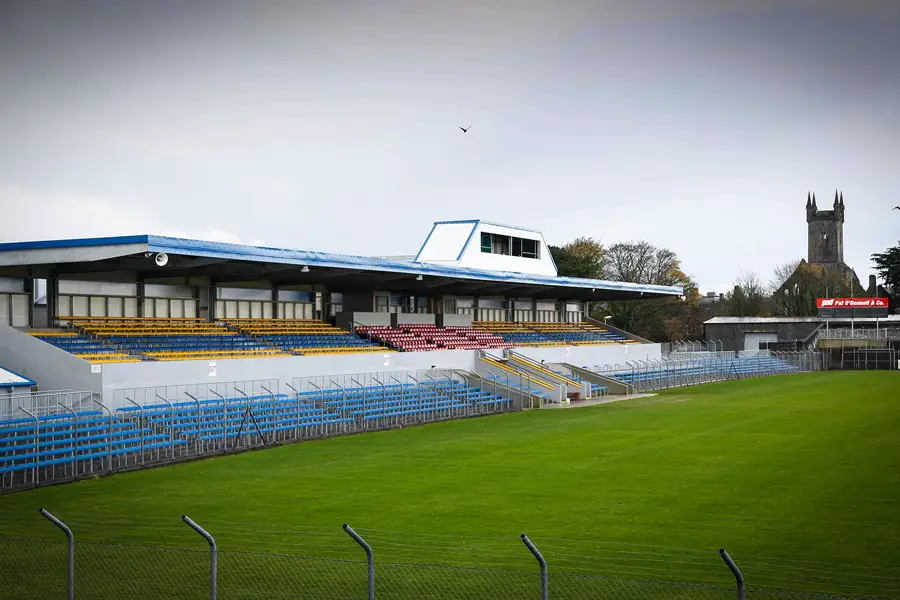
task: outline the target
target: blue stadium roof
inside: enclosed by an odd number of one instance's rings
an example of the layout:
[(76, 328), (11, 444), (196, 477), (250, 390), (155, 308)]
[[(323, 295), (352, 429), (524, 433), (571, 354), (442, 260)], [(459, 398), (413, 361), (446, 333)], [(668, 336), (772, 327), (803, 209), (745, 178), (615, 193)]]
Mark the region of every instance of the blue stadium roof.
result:
[[(146, 252), (234, 261), (331, 268), (377, 273), (394, 273), (426, 277), (434, 277), (491, 282), (524, 286), (542, 286), (640, 294), (674, 296), (681, 295), (684, 291), (679, 287), (648, 285), (622, 282), (482, 270), (396, 259), (337, 254), (314, 251), (255, 246), (150, 235), (135, 235), (115, 237), (0, 243), (0, 267), (29, 266), (36, 264), (49, 264), (84, 263), (89, 267), (91, 261), (138, 255)], [(92, 258), (90, 252), (103, 248), (103, 255)]]

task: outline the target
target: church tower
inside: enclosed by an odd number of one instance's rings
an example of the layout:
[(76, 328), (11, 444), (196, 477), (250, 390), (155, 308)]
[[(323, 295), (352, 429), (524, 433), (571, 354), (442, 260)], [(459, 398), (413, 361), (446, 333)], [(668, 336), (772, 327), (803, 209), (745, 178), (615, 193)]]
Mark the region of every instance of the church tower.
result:
[(808, 194), (806, 209), (808, 228), (808, 252), (807, 261), (813, 265), (820, 265), (833, 268), (843, 265), (843, 240), (844, 206), (842, 191), (840, 195), (836, 190), (832, 210), (818, 210), (814, 194)]

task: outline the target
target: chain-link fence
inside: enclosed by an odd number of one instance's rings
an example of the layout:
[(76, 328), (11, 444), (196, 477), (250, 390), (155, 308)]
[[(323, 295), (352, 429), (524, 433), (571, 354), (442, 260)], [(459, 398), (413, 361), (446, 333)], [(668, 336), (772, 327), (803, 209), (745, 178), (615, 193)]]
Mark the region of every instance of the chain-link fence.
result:
[[(744, 586), (744, 575), (724, 551), (703, 553), (705, 564), (716, 569), (716, 584), (705, 580), (691, 581), (690, 568), (680, 572), (684, 578), (658, 579), (642, 576), (605, 575), (573, 572), (551, 539), (545, 546), (546, 556), (523, 533), (520, 545), (509, 539), (502, 544), (523, 559), (515, 568), (485, 567), (379, 559), (380, 545), (370, 543), (346, 525), (346, 537), (336, 529), (329, 542), (355, 552), (356, 558), (326, 558), (219, 548), (216, 537), (184, 516), (183, 521), (196, 529), (182, 529), (193, 548), (77, 540), (79, 525), (71, 529), (45, 510), (41, 512), (61, 530), (58, 537), (41, 539), (0, 537), (0, 599), (89, 598), (93, 599), (190, 598), (256, 599), (261, 598), (304, 598), (322, 600), (368, 599), (499, 600), (543, 599), (580, 600), (607, 598), (620, 600), (669, 599), (725, 600), (735, 598), (758, 598), (807, 600), (880, 598), (897, 597), (899, 580), (886, 578), (882, 573), (868, 574), (886, 594), (865, 596), (848, 592), (830, 595), (818, 592)], [(820, 575), (807, 564), (800, 572), (811, 574), (811, 586)], [(750, 562), (751, 568), (765, 571), (765, 563)], [(223, 526), (222, 538), (228, 543), (230, 528)], [(781, 569), (789, 574), (795, 568), (786, 562)], [(432, 539), (431, 543), (440, 546), (448, 540)]]
[(823, 351), (830, 355), (832, 366), (838, 370), (900, 370), (900, 345), (895, 342), (896, 348), (852, 348), (846, 347), (830, 348)]

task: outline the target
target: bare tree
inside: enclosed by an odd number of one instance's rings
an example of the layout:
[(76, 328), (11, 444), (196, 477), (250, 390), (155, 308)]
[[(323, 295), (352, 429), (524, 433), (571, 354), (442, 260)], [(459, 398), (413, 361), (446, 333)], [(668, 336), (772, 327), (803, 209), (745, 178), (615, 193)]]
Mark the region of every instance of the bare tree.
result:
[(659, 285), (681, 285), (685, 283), (686, 277), (680, 268), (680, 262), (676, 254), (670, 250), (663, 248), (658, 248), (646, 241), (617, 243), (607, 249), (606, 255), (608, 272), (607, 274), (612, 280)]
[(733, 290), (726, 295), (725, 310), (729, 316), (758, 316), (762, 313), (766, 297), (766, 290), (758, 275), (753, 272), (744, 272), (735, 280)]
[(796, 271), (802, 262), (802, 259), (795, 259), (795, 260), (782, 264), (776, 266), (773, 271), (773, 276), (769, 284), (769, 294), (774, 294), (785, 284)]
[(684, 290), (684, 300), (676, 298), (615, 302), (610, 302), (604, 309), (605, 313), (612, 316), (615, 325), (651, 339), (668, 339), (702, 336), (702, 325), (699, 319), (698, 301), (699, 297), (695, 283), (683, 272), (677, 255), (669, 249), (656, 247), (647, 241), (631, 241), (612, 245), (606, 251), (606, 274), (611, 280), (680, 287)]

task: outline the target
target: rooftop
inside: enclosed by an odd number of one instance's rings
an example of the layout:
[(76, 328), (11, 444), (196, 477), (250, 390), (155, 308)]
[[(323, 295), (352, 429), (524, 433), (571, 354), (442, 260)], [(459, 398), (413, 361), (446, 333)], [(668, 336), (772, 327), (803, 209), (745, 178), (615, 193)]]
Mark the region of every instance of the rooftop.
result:
[(751, 324), (784, 323), (825, 323), (825, 322), (837, 324), (862, 323), (879, 323), (900, 324), (900, 315), (888, 315), (887, 317), (877, 318), (868, 317), (862, 318), (822, 317), (737, 317), (723, 316), (715, 317), (704, 322), (704, 324)]
[(10, 370), (0, 366), (0, 389), (5, 388), (28, 387), (36, 386), (35, 382)]
[[(327, 283), (331, 289), (349, 291), (390, 282), (390, 289), (441, 292), (452, 288), (451, 293), (477, 293), (481, 295), (514, 295), (592, 300), (608, 300), (682, 295), (682, 288), (675, 287), (475, 269), (451, 265), (415, 262), (404, 258), (382, 258), (260, 246), (253, 246), (151, 235), (0, 243), (0, 276), (45, 278), (50, 277), (107, 281), (183, 282), (187, 278), (205, 277), (217, 283), (265, 281), (288, 285)], [(157, 266), (153, 256), (160, 253), (167, 254), (168, 260), (164, 266)]]

